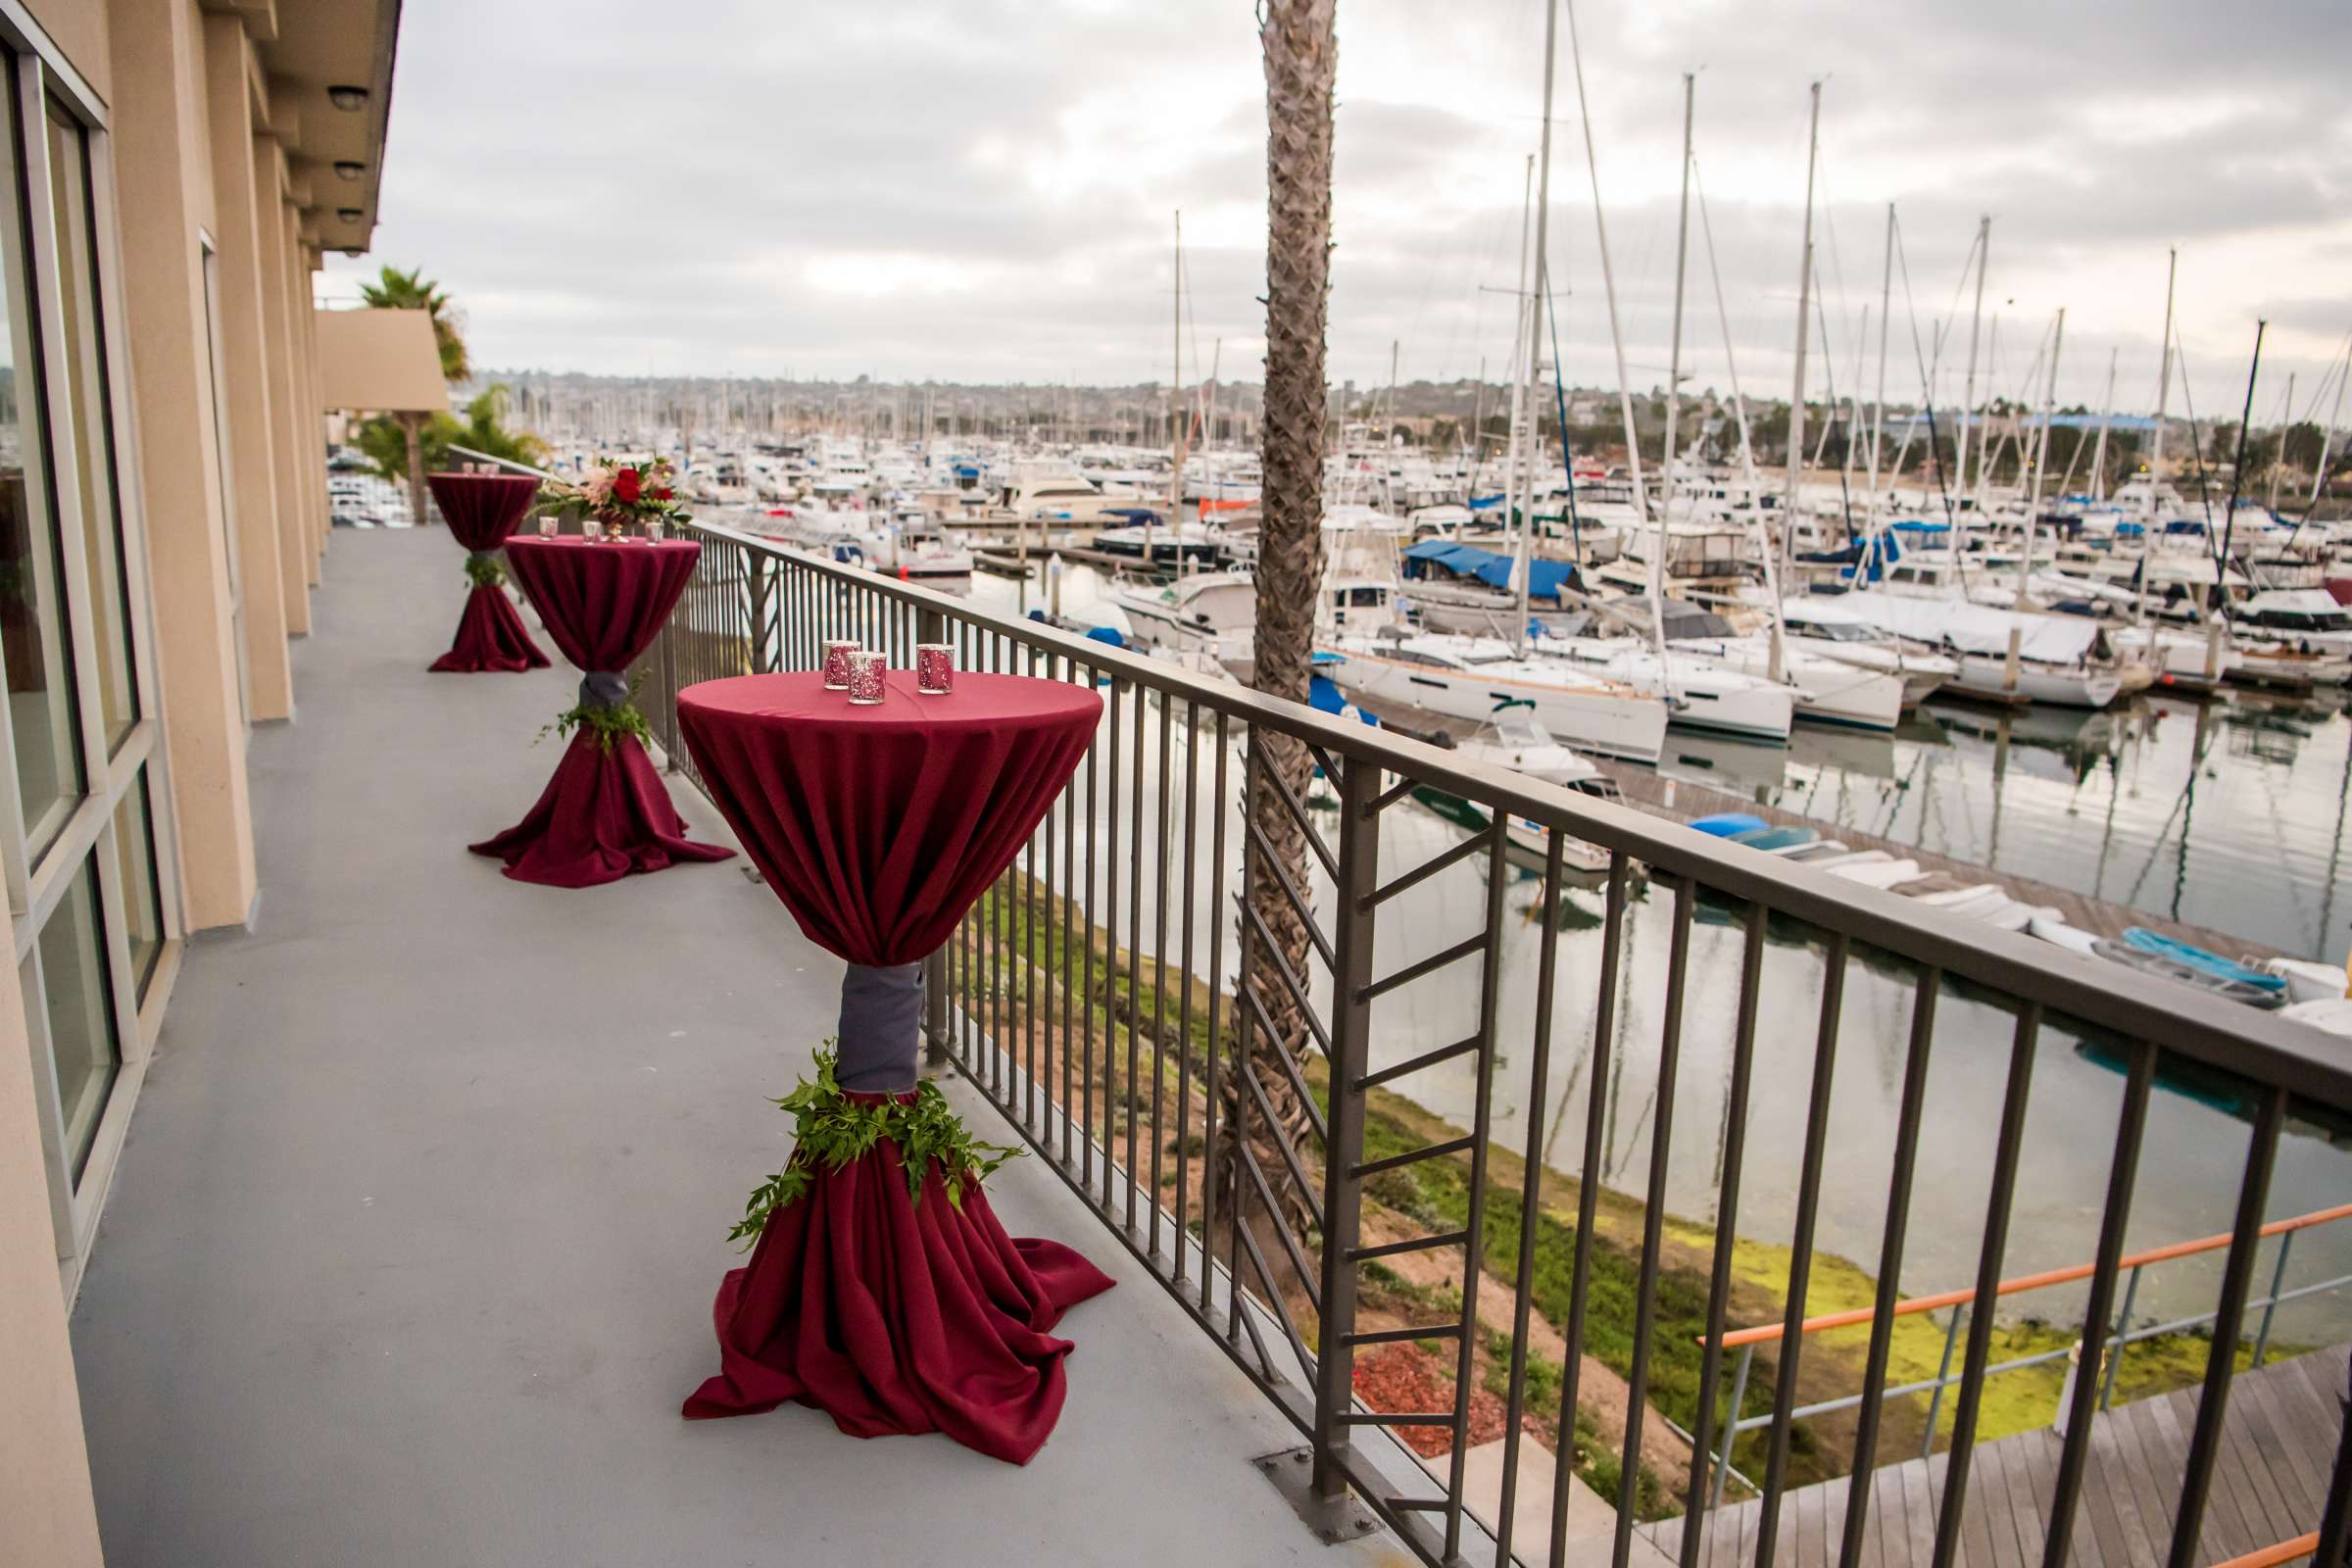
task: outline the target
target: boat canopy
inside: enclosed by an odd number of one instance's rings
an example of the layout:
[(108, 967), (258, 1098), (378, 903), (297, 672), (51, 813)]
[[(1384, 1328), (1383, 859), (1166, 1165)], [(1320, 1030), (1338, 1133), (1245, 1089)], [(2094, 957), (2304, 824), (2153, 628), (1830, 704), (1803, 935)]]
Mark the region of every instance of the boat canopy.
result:
[[(1511, 557), (1446, 540), (1427, 540), (1406, 548), (1401, 554), (1408, 578), (1426, 576), (1432, 566), (1454, 576), (1474, 579), (1500, 590), (1512, 587), (1514, 561)], [(1561, 600), (1563, 587), (1581, 589), (1582, 583), (1571, 564), (1535, 560), (1529, 564), (1529, 597)]]
[[(2020, 629), (2020, 658), (2052, 664), (2072, 665), (2083, 662), (2098, 645), (2101, 625), (2080, 617), (2011, 612), (1951, 600), (1918, 598), (1863, 590), (1842, 596), (1835, 618), (1864, 621), (1911, 641), (1946, 645), (1965, 655), (2005, 657), (2012, 627)], [(1806, 612), (1819, 614), (1815, 607), (1808, 604)]]

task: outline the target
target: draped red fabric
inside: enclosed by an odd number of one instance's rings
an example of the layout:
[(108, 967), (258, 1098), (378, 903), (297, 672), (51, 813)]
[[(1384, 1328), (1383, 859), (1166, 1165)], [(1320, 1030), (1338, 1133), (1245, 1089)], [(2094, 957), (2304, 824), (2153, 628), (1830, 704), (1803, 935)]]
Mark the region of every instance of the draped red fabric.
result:
[[(1066, 783), (1099, 723), (1102, 703), (1089, 688), (1008, 676), (960, 674), (952, 696), (920, 696), (909, 673), (892, 672), (885, 704), (856, 709), (812, 673), (742, 677), (694, 685), (679, 695), (679, 727), (718, 807), (808, 938), (855, 964), (912, 963), (940, 948), (977, 898), (1008, 866)], [(758, 1412), (791, 1399), (828, 1412), (842, 1432), (860, 1437), (939, 1432), (991, 1456), (1025, 1464), (1051, 1434), (1065, 1396), (1063, 1360), (1073, 1347), (1050, 1334), (1064, 1309), (1113, 1283), (1074, 1250), (1053, 1241), (1008, 1238), (976, 1185), (951, 1204), (936, 1161), (925, 1173), (921, 1200), (909, 1198), (898, 1148), (886, 1140), (843, 1169), (816, 1168), (807, 1195), (771, 1217), (747, 1267), (726, 1274), (713, 1310), (722, 1366), (684, 1405), (690, 1419)]]
[(508, 541), (508, 562), (564, 657), (582, 671), (620, 671), (643, 651), (658, 633), (699, 561), (701, 545), (692, 540), (591, 542), (577, 535), (548, 539), (526, 536)]
[[(538, 480), (530, 475), (435, 473), (426, 478), (453, 537), (472, 553), (498, 552), (527, 511), (538, 491)], [(432, 672), (516, 672), (549, 664), (502, 590), (478, 584), (469, 595), (452, 648), (429, 666)]]
[(514, 672), (549, 666), (550, 661), (534, 644), (517, 612), (501, 587), (482, 583), (474, 587), (467, 600), (452, 648), (429, 666), (430, 672)]
[(756, 1413), (793, 1400), (826, 1412), (843, 1433), (860, 1438), (941, 1432), (981, 1452), (1024, 1464), (1051, 1435), (1065, 1398), (1062, 1360), (1074, 1347), (1050, 1333), (1066, 1308), (1109, 1288), (1112, 1282), (1072, 1250), (1052, 1241), (1007, 1238), (979, 1186), (966, 1186), (960, 1210), (950, 1201), (936, 1160), (925, 1175), (922, 1200), (909, 1200), (898, 1149), (887, 1141), (840, 1171), (820, 1170), (806, 1197), (771, 1219), (747, 1266), (727, 1273), (713, 1307), (722, 1366), (684, 1404), (688, 1419)]
[(632, 873), (658, 871), (682, 861), (712, 861), (731, 858), (732, 849), (692, 840), (650, 759), (634, 737), (618, 736), (608, 751), (589, 730), (577, 731), (539, 800), (519, 823), (488, 840), (468, 846), (473, 853), (504, 859), (507, 876), (519, 881), (574, 889), (601, 885)]
[(486, 553), (498, 550), (513, 532), (537, 496), (540, 480), (529, 474), (482, 474), (440, 472), (426, 475), (428, 486), (453, 538), (469, 551)]
[(809, 940), (852, 962), (878, 966), (913, 962), (941, 948), (971, 904), (1010, 863), (1082, 759), (1103, 706), (1088, 687), (1014, 676), (960, 672), (951, 696), (921, 696), (909, 671), (891, 671), (883, 705), (855, 708), (813, 673), (745, 676), (691, 685), (678, 696), (678, 724), (713, 800)]
[[(469, 849), (502, 859), (513, 879), (567, 888), (589, 887), (682, 862), (731, 858), (733, 850), (691, 840), (649, 758), (635, 738), (621, 734), (607, 749), (583, 726), (574, 736), (544, 792), (527, 815), (514, 827)], [(619, 671), (651, 642), (675, 603), (701, 552), (696, 542), (592, 544), (582, 539), (516, 538), (507, 547), (510, 562), (561, 651), (583, 671)]]

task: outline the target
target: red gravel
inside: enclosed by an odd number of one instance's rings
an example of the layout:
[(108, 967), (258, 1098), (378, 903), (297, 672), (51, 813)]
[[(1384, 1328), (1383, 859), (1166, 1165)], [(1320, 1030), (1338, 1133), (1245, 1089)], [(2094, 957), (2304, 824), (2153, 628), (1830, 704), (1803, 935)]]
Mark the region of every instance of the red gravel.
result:
[[(1450, 1412), (1454, 1400), (1451, 1365), (1409, 1342), (1399, 1342), (1356, 1358), (1352, 1382), (1356, 1395), (1371, 1408), (1382, 1413)], [(1466, 1434), (1472, 1447), (1502, 1437), (1505, 1425), (1504, 1402), (1483, 1387), (1472, 1388)], [(1435, 1457), (1451, 1451), (1452, 1436), (1448, 1428), (1425, 1426), (1403, 1426), (1391, 1429), (1396, 1437), (1423, 1457)]]

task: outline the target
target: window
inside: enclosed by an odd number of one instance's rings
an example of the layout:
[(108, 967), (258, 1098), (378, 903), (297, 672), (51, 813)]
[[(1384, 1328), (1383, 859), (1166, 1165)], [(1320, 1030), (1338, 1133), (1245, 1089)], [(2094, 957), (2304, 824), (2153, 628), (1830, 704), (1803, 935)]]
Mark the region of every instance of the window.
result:
[(109, 390), (105, 368), (105, 327), (99, 298), (87, 132), (55, 98), (48, 98), (46, 126), (59, 298), (66, 340), (60, 348), (62, 419), (71, 421), (74, 472), (61, 477), (78, 502), (96, 658), (97, 692), (108, 753), (116, 751), (139, 716), (133, 672)]
[(55, 1095), (65, 1155), (74, 1185), (79, 1187), (121, 1059), (100, 930), (93, 862), (84, 859), (63, 903), (44, 927), (37, 944), (39, 987), (25, 991), (28, 1014), (38, 1005), (42, 1014), (27, 1019), (37, 1057), (44, 1036), (55, 1075)]
[(174, 950), (169, 795), (148, 668), (143, 539), (135, 503), (119, 485), (119, 447), (128, 427), (116, 403), (126, 360), (109, 325), (121, 317), (112, 169), (103, 110), (68, 73), (52, 73), (37, 41), (27, 53), (0, 52), (0, 667), (8, 697), (0, 720), (11, 766), (0, 770), (0, 865), (11, 906), (59, 1255), (71, 1271), (87, 1254), (108, 1166), (119, 1151), (161, 1006), (149, 1004)]

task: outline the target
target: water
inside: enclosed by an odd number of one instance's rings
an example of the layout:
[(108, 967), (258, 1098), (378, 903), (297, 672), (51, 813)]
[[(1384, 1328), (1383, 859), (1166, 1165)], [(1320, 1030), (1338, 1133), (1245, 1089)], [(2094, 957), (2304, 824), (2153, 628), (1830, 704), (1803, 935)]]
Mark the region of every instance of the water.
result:
[[(2300, 956), (2344, 962), (2352, 951), (2352, 831), (2346, 797), (2352, 782), (2352, 724), (2340, 693), (2304, 703), (2238, 692), (2214, 703), (2149, 693), (2097, 714), (2037, 707), (2015, 712), (1933, 701), (1891, 736), (1801, 724), (1786, 749), (1672, 731), (1660, 771), (1807, 816)], [(1094, 569), (1078, 565), (1064, 572), (1062, 610), (1076, 619), (1102, 612), (1108, 590)], [(973, 598), (997, 609), (1014, 608), (1020, 585), (986, 576), (974, 578)]]
[[(2157, 697), (2111, 715), (1936, 711), (1890, 738), (1804, 732), (1788, 750), (1673, 738), (1665, 769), (1754, 799), (2286, 948), (2343, 956), (2348, 909), (2332, 896), (2352, 727), (2339, 710), (2191, 704)], [(1627, 911), (1620, 996), (1609, 1039), (1596, 1041), (1603, 895), (1574, 888), (1546, 911), (1536, 877), (1510, 870), (1504, 897), (1492, 1136), (1568, 1172), (1584, 1165), (1587, 1099), (1596, 1072), (1606, 1080), (1598, 1167), (1606, 1187), (1640, 1198), (1662, 1141), (1668, 1208), (1695, 1221), (1717, 1220), (1742, 931), (1703, 905), (1691, 935), (1676, 1091), (1661, 1106), (1659, 1069), (1673, 894), (1637, 876)], [(1192, 741), (1183, 713), (1127, 698), (1117, 714), (1118, 767), (1112, 778), (1107, 715), (1094, 790), (1074, 799), (1103, 847), (1088, 906), (1112, 921), (1117, 942), (1179, 960), (1188, 935), (1201, 976), (1218, 942), (1230, 989), (1234, 939), (1216, 911), (1240, 879), (1239, 747), (1228, 748), (1225, 793), (1216, 791), (1213, 732)], [(1973, 1282), (2015, 1019), (1984, 998), (1947, 988), (1939, 1004), (1901, 1285), (1911, 1295)], [(2039, 1035), (2004, 1274), (2084, 1263), (2094, 1251), (2125, 1080), (2112, 1055), (2052, 1020)], [(1877, 1273), (1912, 1003), (1913, 977), (1896, 961), (1857, 946), (1845, 974), (1817, 1245)], [(1767, 948), (1738, 1234), (1767, 1244), (1789, 1240), (1826, 968), (1819, 933), (1776, 929)], [(2126, 1246), (2142, 1249), (2229, 1230), (2250, 1133), (2248, 1107), (2229, 1086), (2165, 1077), (2153, 1101)], [(1484, 857), (1472, 857), (1380, 910), (1374, 974), (1389, 974), (1478, 931), (1489, 896)], [(1476, 968), (1467, 963), (1430, 975), (1375, 1002), (1370, 1054), (1376, 1068), (1472, 1033), (1477, 1019)], [(2268, 1214), (2294, 1215), (2352, 1198), (2352, 1137), (2291, 1120), (2272, 1181)], [(1383, 814), (1379, 858), (1384, 881), (1459, 842), (1467, 830), (1409, 801)], [(2152, 1269), (2140, 1290), (2138, 1321), (2211, 1310), (2218, 1293), (2220, 1252)], [(1477, 1112), (1474, 1067), (1467, 1057), (1400, 1079), (1395, 1088), (1465, 1127)], [(1540, 1090), (1534, 1079), (1534, 1003), (1545, 921), (1559, 926), (1551, 1063)], [(2352, 1331), (2341, 1292), (2282, 1306), (2277, 1332), (2284, 1340), (2328, 1344)], [(2352, 1224), (2302, 1234), (2287, 1284), (2352, 1274)], [(1168, 735), (1169, 923), (1158, 921), (1162, 726)], [(2081, 1293), (2056, 1290), (2013, 1300), (2010, 1312), (2067, 1320)], [(1091, 571), (1073, 567), (1063, 580), (1064, 612), (1084, 618), (1102, 589)], [(1189, 850), (1199, 893), (1190, 933), (1182, 927), (1181, 858)], [(1019, 585), (980, 577), (974, 598), (1010, 610)], [(1310, 880), (1328, 931), (1334, 892), (1318, 864)], [(1211, 811), (1225, 818), (1223, 866), (1211, 865)], [(1182, 815), (1188, 756), (1200, 821)]]

